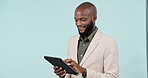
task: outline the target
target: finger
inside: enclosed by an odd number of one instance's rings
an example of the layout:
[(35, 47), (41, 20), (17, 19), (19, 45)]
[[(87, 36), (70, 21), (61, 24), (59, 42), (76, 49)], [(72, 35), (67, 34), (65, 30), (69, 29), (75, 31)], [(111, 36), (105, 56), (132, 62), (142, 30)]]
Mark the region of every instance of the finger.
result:
[(61, 71), (60, 71), (55, 74), (62, 76), (63, 76), (67, 73), (66, 72), (65, 70)]
[(60, 67), (58, 68), (54, 71), (54, 73), (58, 73), (58, 72), (62, 71), (62, 68)]
[(65, 72), (62, 76), (62, 77), (66, 75), (66, 74)]
[(72, 62), (68, 65), (73, 68), (75, 66), (75, 62)]
[(69, 63), (73, 61), (72, 59), (67, 59), (63, 62)]
[(70, 59), (65, 59), (64, 62), (66, 62)]
[(60, 67), (57, 66), (54, 66), (53, 69), (55, 70)]
[(63, 74), (55, 74), (61, 77), (62, 78), (67, 74), (65, 73), (61, 73)]

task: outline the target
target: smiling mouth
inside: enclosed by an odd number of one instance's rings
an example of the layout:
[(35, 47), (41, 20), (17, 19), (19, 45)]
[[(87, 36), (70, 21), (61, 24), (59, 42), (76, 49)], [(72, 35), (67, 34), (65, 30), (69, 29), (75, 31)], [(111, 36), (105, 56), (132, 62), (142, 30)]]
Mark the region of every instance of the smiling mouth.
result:
[(87, 26), (77, 26), (79, 30), (79, 32), (83, 33), (85, 31), (86, 27)]

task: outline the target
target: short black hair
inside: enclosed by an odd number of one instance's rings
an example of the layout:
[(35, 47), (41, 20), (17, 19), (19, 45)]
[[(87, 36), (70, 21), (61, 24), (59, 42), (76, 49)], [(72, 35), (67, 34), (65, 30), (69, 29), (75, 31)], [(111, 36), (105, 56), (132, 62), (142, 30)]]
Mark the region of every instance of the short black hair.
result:
[(97, 10), (95, 5), (89, 2), (84, 2), (80, 4), (76, 9), (82, 7), (86, 9), (90, 8), (90, 9), (95, 12), (93, 12), (95, 16), (96, 14), (97, 16)]

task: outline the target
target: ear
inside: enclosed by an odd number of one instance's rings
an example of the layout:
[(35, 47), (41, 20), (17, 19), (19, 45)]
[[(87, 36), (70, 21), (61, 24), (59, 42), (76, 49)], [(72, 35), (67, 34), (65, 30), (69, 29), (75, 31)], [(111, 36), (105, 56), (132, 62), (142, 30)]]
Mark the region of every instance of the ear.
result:
[(97, 19), (97, 16), (95, 14), (92, 18), (92, 20), (94, 23)]

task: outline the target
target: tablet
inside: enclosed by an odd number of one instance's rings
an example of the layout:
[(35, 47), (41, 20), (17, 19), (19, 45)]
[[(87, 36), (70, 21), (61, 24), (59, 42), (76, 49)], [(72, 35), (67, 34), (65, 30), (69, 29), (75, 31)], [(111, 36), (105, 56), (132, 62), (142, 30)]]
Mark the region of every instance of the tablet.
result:
[(71, 74), (77, 75), (78, 73), (68, 65), (60, 58), (47, 56), (44, 56), (44, 58), (54, 66), (62, 67), (62, 68), (66, 70), (66, 73)]

